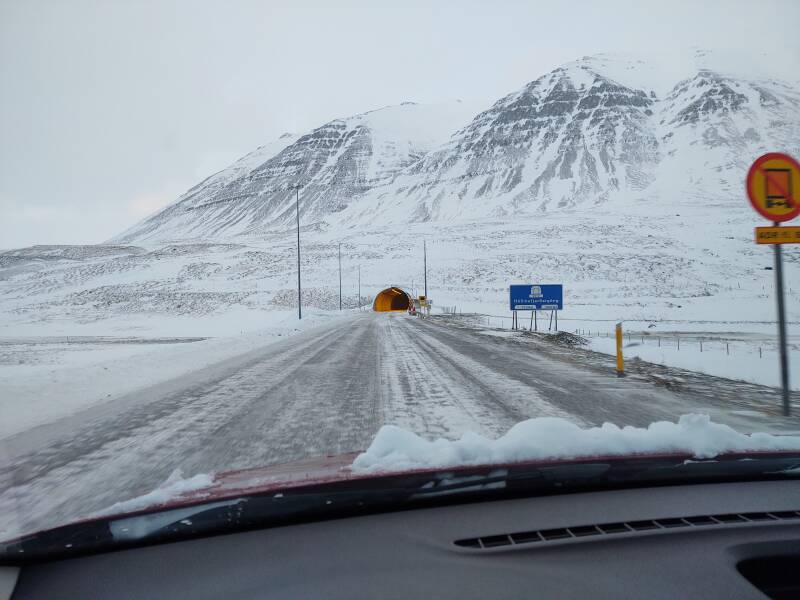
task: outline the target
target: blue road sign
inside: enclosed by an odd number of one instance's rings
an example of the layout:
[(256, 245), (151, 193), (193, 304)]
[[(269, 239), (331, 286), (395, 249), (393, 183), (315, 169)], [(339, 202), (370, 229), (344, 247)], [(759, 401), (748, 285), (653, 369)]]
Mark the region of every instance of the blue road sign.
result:
[(517, 285), (510, 285), (510, 310), (563, 310), (563, 284), (546, 285), (526, 284), (521, 284)]

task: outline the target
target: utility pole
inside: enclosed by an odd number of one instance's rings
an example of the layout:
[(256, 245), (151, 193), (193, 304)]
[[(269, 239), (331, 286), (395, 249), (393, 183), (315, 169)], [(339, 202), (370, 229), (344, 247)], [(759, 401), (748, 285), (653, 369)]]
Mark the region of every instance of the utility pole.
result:
[(358, 265), (358, 306), (360, 312), (361, 302), (361, 276), (360, 265)]
[(339, 279), (339, 310), (342, 311), (342, 283), (341, 260), (341, 242), (338, 245), (338, 257)]
[(423, 245), (424, 251), (424, 294), (427, 302), (428, 291), (427, 288), (427, 259), (426, 244), (426, 240), (423, 241), (424, 247)]
[(298, 295), (298, 319), (302, 320), (302, 308), (301, 285), (301, 267), (300, 244), (300, 229), (299, 206), (299, 185), (295, 185), (296, 195), (296, 210), (297, 232), (297, 273)]

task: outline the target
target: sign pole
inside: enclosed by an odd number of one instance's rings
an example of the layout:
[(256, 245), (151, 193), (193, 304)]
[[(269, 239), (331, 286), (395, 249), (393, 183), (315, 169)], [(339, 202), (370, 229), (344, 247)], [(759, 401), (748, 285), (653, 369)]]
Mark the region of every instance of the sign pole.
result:
[(301, 283), (301, 267), (300, 244), (300, 229), (299, 206), (299, 186), (295, 186), (296, 194), (296, 209), (297, 231), (297, 264), (298, 268), (297, 273), (298, 297), (298, 320), (302, 319), (302, 306)]
[(775, 291), (777, 298), (778, 324), (783, 416), (790, 416), (790, 397), (784, 290), (781, 245), (785, 243), (800, 243), (800, 227), (781, 227), (781, 223), (792, 220), (800, 215), (800, 164), (791, 156), (781, 153), (770, 152), (756, 159), (751, 166), (747, 174), (745, 186), (749, 200), (753, 207), (760, 215), (773, 222), (774, 227), (757, 227), (755, 242), (761, 244), (774, 244)]
[(423, 240), (424, 260), (424, 294), (427, 302), (428, 293), (427, 284), (427, 257), (426, 244), (426, 240)]
[[(550, 312), (547, 331), (558, 330), (558, 311), (563, 309), (563, 284), (511, 284), (509, 288), (509, 308), (514, 313), (521, 309), (531, 311), (529, 330), (538, 332), (538, 314), (539, 310)], [(517, 313), (512, 315), (512, 327), (517, 328), (523, 328)]]
[[(782, 258), (781, 244), (774, 244), (774, 267), (776, 279), (776, 291), (777, 301), (781, 375), (783, 415), (788, 417), (790, 413), (789, 382), (788, 360), (787, 351), (786, 328), (783, 281)], [(775, 227), (779, 226), (779, 222), (775, 222)]]

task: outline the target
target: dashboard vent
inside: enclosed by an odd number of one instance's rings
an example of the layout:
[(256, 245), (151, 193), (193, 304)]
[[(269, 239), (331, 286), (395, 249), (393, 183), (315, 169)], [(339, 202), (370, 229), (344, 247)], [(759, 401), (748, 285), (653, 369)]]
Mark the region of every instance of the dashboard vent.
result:
[(756, 512), (707, 515), (607, 523), (601, 524), (519, 532), (455, 540), (455, 545), (466, 548), (477, 549), (485, 549), (505, 546), (529, 544), (585, 537), (623, 534), (636, 532), (668, 529), (712, 526), (721, 524), (742, 523), (800, 519), (800, 511), (778, 511), (774, 512)]

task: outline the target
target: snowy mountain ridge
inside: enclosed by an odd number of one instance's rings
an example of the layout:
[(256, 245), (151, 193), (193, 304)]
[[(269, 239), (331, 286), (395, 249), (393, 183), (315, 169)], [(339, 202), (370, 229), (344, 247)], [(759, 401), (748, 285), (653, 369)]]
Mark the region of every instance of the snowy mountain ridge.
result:
[(667, 84), (657, 63), (608, 55), (585, 57), (555, 69), (502, 98), (470, 120), (463, 105), (454, 103), (429, 106), (406, 103), (329, 122), (305, 135), (280, 140), (196, 186), (170, 206), (111, 241), (121, 244), (261, 234), (293, 224), (297, 187), (302, 221), (335, 228), (398, 223), (485, 219), (572, 209), (580, 205), (615, 204), (638, 200), (669, 202), (698, 197), (712, 204), (735, 195), (750, 161), (767, 150), (799, 151), (800, 147), (800, 94), (797, 87), (774, 79), (736, 77), (729, 65), (714, 71), (714, 54), (699, 52), (675, 83)]
[(390, 183), (398, 173), (443, 141), (460, 125), (469, 119), (468, 109), (458, 101), (433, 105), (421, 105), (410, 102), (371, 111), (343, 119), (336, 119), (304, 135), (285, 137), (242, 159), (216, 176), (199, 184), (167, 208), (141, 222), (115, 239), (132, 241), (176, 239), (196, 237), (227, 237), (231, 235), (257, 233), (265, 227), (293, 222), (295, 217), (295, 187), (301, 186), (300, 211), (305, 219), (319, 220), (346, 207), (351, 199), (376, 187)]
[(676, 84), (662, 100), (653, 89), (629, 87), (604, 74), (603, 63), (593, 59), (573, 62), (557, 69), (496, 102), (442, 146), (399, 175), (390, 187), (374, 190), (357, 203), (351, 221), (357, 224), (363, 220), (374, 222), (434, 221), (507, 216), (634, 199), (673, 201), (690, 195), (717, 201), (738, 193), (748, 164), (760, 154), (774, 148), (794, 153), (800, 148), (800, 95), (796, 89), (775, 80), (751, 81), (726, 76), (704, 68)]

